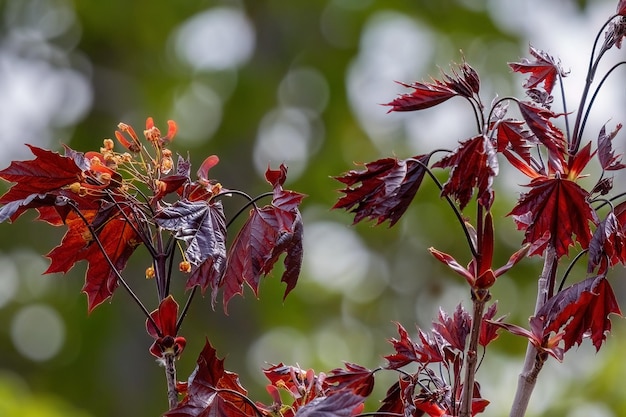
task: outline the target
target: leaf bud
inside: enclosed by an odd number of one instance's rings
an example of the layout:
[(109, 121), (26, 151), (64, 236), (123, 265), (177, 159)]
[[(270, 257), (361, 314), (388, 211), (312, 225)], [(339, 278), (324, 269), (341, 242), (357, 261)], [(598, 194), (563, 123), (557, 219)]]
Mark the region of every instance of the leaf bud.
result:
[(114, 143), (112, 139), (108, 138), (103, 140), (103, 146), (105, 150), (109, 151), (113, 150), (114, 146)]
[(155, 271), (153, 266), (149, 266), (151, 267), (146, 268), (145, 275), (146, 279), (153, 279), (155, 276)]

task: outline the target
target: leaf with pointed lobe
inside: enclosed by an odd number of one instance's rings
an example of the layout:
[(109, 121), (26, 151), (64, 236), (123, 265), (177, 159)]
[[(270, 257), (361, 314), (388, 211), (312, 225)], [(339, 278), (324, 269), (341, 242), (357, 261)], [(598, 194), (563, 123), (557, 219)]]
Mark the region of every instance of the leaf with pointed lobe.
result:
[(588, 273), (590, 273), (599, 266), (598, 275), (605, 275), (608, 268), (613, 266), (619, 262), (626, 263), (626, 237), (624, 229), (613, 210), (609, 212), (604, 220), (600, 222), (593, 235), (589, 245), (588, 262)]
[(483, 315), (483, 320), (481, 324), (479, 339), (479, 345), (485, 347), (493, 341), (499, 337), (498, 332), (499, 327), (490, 322), (493, 321), (499, 323), (504, 320), (505, 316), (503, 316), (495, 320), (494, 319), (495, 315), (497, 311), (497, 302), (495, 302), (487, 309)]
[(169, 296), (162, 300), (157, 309), (150, 314), (152, 320), (146, 319), (146, 329), (149, 335), (156, 339), (163, 335), (176, 336), (176, 326), (178, 318), (178, 304), (170, 294)]
[(477, 189), (477, 200), (488, 210), (493, 202), (493, 178), (498, 175), (499, 168), (495, 149), (489, 139), (483, 135), (479, 135), (460, 143), (459, 147), (451, 154), (434, 163), (434, 167), (451, 168), (449, 179), (443, 186), (442, 195), (447, 195), (458, 201), (460, 209), (464, 209), (471, 199), (475, 188)]
[(339, 390), (347, 389), (362, 397), (366, 397), (370, 395), (374, 387), (374, 372), (371, 370), (360, 365), (351, 363), (345, 363), (345, 368), (337, 368), (329, 372), (326, 377), (325, 383), (332, 385), (334, 389)]
[(425, 175), (430, 155), (421, 155), (401, 161), (395, 158), (385, 158), (365, 164), (365, 170), (359, 171), (354, 170), (334, 178), (347, 186), (340, 191), (346, 195), (341, 197), (333, 207), (333, 209), (344, 209), (355, 214), (354, 225), (364, 219), (376, 220), (377, 225), (389, 219), (390, 227), (394, 225), (406, 211), (417, 192)]
[(187, 283), (187, 290), (198, 284), (203, 292), (211, 285), (213, 300), (215, 300), (216, 292), (226, 266), (226, 223), (221, 201), (212, 201), (208, 202), (203, 200), (196, 201), (180, 200), (175, 203), (160, 210), (155, 216), (155, 222), (161, 227), (174, 233), (175, 238), (184, 241), (187, 245), (185, 252), (186, 259), (192, 264), (192, 272)]
[(545, 108), (535, 106), (531, 103), (523, 102), (519, 101), (518, 106), (521, 114), (527, 125), (538, 140), (545, 146), (548, 151), (548, 164), (552, 172), (563, 172), (563, 167), (565, 162), (566, 150), (566, 140), (563, 132), (554, 125), (550, 120), (558, 115)]
[[(44, 274), (59, 272), (66, 273), (78, 261), (84, 260), (88, 262), (84, 285), (82, 291), (88, 296), (88, 308), (89, 312), (112, 296), (119, 283), (116, 273), (112, 269), (94, 238), (90, 230), (81, 217), (74, 212), (70, 212), (67, 217), (66, 222), (68, 229), (60, 245), (56, 247), (46, 255), (52, 262)], [(141, 243), (141, 239), (136, 232), (136, 228), (129, 224), (124, 216), (117, 209), (108, 211), (108, 215), (106, 219), (99, 221), (94, 230), (106, 254), (118, 272), (123, 271), (129, 258)], [(87, 221), (92, 224), (98, 219), (99, 210), (86, 210), (81, 212)], [(131, 209), (127, 207), (126, 217), (131, 216)]]
[(619, 0), (616, 11), (617, 14), (622, 16), (626, 16), (626, 0)]
[(529, 131), (524, 128), (525, 122), (518, 120), (511, 119), (501, 120), (497, 127), (496, 140), (497, 138), (497, 151), (502, 152), (510, 146), (511, 150), (521, 157), (526, 163), (530, 163), (531, 157), (530, 150), (538, 143), (536, 137)]
[(612, 141), (623, 125), (618, 124), (614, 130), (607, 134), (606, 131), (605, 126), (602, 126), (597, 140), (598, 154), (598, 159), (603, 170), (619, 170), (626, 167), (622, 162), (622, 155), (616, 155), (612, 145)]
[(531, 74), (523, 87), (529, 89), (535, 88), (542, 83), (546, 92), (550, 95), (558, 76), (564, 77), (568, 74), (561, 67), (560, 63), (545, 52), (530, 46), (528, 50), (535, 59), (532, 61), (524, 57), (521, 62), (513, 63), (509, 63), (510, 68), (515, 72)]
[(295, 417), (349, 417), (355, 415), (355, 410), (363, 404), (364, 398), (349, 391), (342, 391), (326, 397), (319, 397), (314, 399), (305, 405), (296, 412)]
[(165, 413), (163, 417), (248, 417), (256, 415), (255, 410), (248, 402), (241, 400), (248, 393), (239, 383), (237, 374), (224, 370), (223, 359), (218, 359), (215, 350), (207, 339), (204, 347), (198, 358), (196, 367), (190, 376), (187, 385), (187, 393), (177, 406)]
[(227, 311), (227, 304), (232, 297), (243, 292), (244, 283), (248, 285), (257, 297), (261, 278), (269, 274), (280, 256), (285, 253), (284, 263), (285, 269), (280, 280), (286, 284), (284, 298), (295, 287), (301, 268), (303, 252), (302, 243), (303, 230), (302, 219), (298, 207), (305, 195), (292, 191), (283, 189), (282, 185), (286, 177), (286, 167), (282, 164), (279, 170), (267, 169), (266, 178), (273, 186), (273, 199), (271, 204), (261, 208), (254, 208), (250, 210), (249, 218), (239, 231), (234, 240), (227, 254), (227, 262), (221, 284), (224, 289), (223, 298), (224, 310)]
[(513, 216), (519, 230), (525, 230), (524, 243), (530, 243), (529, 256), (541, 254), (548, 245), (554, 246), (558, 258), (567, 254), (569, 247), (578, 242), (584, 250), (588, 248), (591, 238), (590, 224), (598, 224), (595, 212), (589, 204), (588, 200), (589, 194), (576, 183), (567, 179), (538, 177), (527, 186), (531, 188), (529, 192), (522, 195), (517, 204), (509, 214)]
[(82, 171), (70, 157), (62, 156), (58, 153), (39, 148), (31, 145), (27, 145), (36, 159), (25, 161), (13, 161), (10, 166), (0, 171), (0, 178), (16, 183), (0, 198), (0, 204), (5, 204), (14, 201), (22, 200), (27, 197), (34, 194), (44, 194), (82, 180)]
[(566, 352), (575, 344), (580, 345), (584, 337), (590, 337), (597, 352), (611, 329), (611, 322), (609, 318), (610, 314), (622, 315), (614, 293), (608, 281), (602, 276), (588, 278), (565, 289), (547, 301), (537, 313), (538, 317), (545, 318), (546, 332), (563, 332), (564, 348)]
[(458, 304), (452, 317), (451, 317), (440, 308), (438, 318), (438, 322), (433, 322), (433, 331), (435, 331), (445, 339), (452, 347), (452, 348), (462, 352), (465, 348), (466, 343), (471, 327), (471, 316), (463, 309), (461, 304)]
[(562, 362), (564, 353), (564, 349), (559, 346), (563, 336), (562, 332), (550, 337), (550, 331), (546, 329), (545, 322), (545, 318), (535, 316), (530, 318), (530, 331), (520, 326), (499, 321), (489, 321), (490, 324), (504, 329), (512, 334), (524, 337), (540, 352), (544, 352), (552, 356), (560, 362)]
[(426, 109), (442, 103), (453, 97), (459, 95), (456, 91), (440, 81), (434, 80), (430, 83), (416, 82), (409, 84), (398, 82), (402, 86), (413, 89), (413, 93), (403, 94), (385, 105), (391, 107), (390, 111), (413, 111)]

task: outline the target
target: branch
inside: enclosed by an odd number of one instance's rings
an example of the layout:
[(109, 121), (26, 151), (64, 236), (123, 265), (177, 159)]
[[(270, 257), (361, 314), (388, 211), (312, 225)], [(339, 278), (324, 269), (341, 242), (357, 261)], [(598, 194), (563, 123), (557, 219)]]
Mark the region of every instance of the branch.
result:
[[(523, 417), (526, 412), (530, 398), (535, 386), (537, 377), (542, 368), (545, 358), (540, 356), (534, 347), (529, 341), (522, 371), (519, 376), (517, 389), (510, 413), (509, 417)], [(549, 288), (549, 281), (554, 284), (557, 262), (556, 251), (550, 244), (546, 250), (543, 269), (538, 281), (538, 290), (535, 311), (535, 315), (547, 300), (548, 294), (554, 290)]]

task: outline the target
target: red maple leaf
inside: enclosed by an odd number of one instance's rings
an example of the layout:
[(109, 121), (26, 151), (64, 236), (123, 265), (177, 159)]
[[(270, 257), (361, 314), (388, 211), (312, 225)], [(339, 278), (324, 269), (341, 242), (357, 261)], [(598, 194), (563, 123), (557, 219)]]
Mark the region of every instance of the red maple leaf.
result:
[(425, 364), (432, 363), (438, 363), (444, 361), (443, 345), (447, 342), (437, 333), (430, 336), (421, 330), (418, 331), (420, 342), (416, 342), (411, 339), (408, 333), (401, 324), (397, 323), (396, 324), (400, 339), (393, 338), (389, 340), (396, 352), (392, 354), (384, 357), (388, 362), (386, 369), (398, 369), (411, 363), (421, 363)]
[(518, 105), (521, 114), (529, 128), (538, 140), (545, 146), (548, 151), (548, 165), (550, 169), (550, 173), (559, 172), (563, 172), (563, 168), (566, 154), (566, 140), (563, 132), (554, 125), (550, 120), (557, 117), (558, 115), (545, 108), (536, 106), (531, 103), (519, 101)]
[(484, 207), (489, 208), (493, 201), (493, 192), (492, 187), (493, 179), (498, 173), (498, 164), (496, 156), (496, 151), (491, 142), (486, 136), (480, 135), (462, 142), (454, 152), (437, 162), (433, 167), (451, 168), (450, 177), (443, 187), (442, 194), (451, 196), (458, 201), (461, 210), (468, 204), (472, 197), (474, 188), (477, 188), (477, 199)]
[[(60, 245), (56, 247), (46, 255), (52, 262), (44, 273), (67, 272), (77, 262), (85, 259), (88, 263), (83, 291), (88, 296), (88, 311), (90, 312), (113, 294), (118, 285), (118, 278), (96, 241), (89, 226), (85, 222), (89, 222), (102, 246), (104, 251), (117, 271), (121, 272), (125, 267), (128, 260), (141, 241), (136, 229), (130, 225), (115, 206), (106, 212), (95, 210), (87, 210), (81, 212), (84, 219), (73, 211), (67, 216), (66, 222), (68, 229)], [(126, 216), (130, 215), (131, 208), (127, 208)]]
[(497, 309), (497, 302), (495, 302), (486, 311), (483, 316), (483, 321), (481, 325), (480, 333), (479, 338), (479, 344), (484, 347), (499, 337), (497, 331), (499, 328), (498, 326), (492, 323), (492, 321), (499, 323), (504, 320), (504, 316), (501, 317), (495, 320), (493, 319), (496, 313)]
[(151, 319), (146, 319), (146, 330), (155, 340), (149, 350), (152, 355), (158, 358), (162, 358), (166, 353), (170, 353), (177, 357), (181, 354), (186, 344), (186, 340), (182, 337), (177, 337), (178, 305), (171, 294), (160, 302), (159, 307), (150, 314)]
[(599, 264), (598, 275), (605, 275), (608, 268), (613, 266), (619, 262), (626, 263), (626, 234), (624, 233), (623, 218), (621, 222), (616, 213), (624, 213), (625, 203), (622, 203), (613, 210), (609, 212), (604, 220), (599, 224), (594, 233), (589, 246), (588, 263), (588, 273), (592, 272)]
[(223, 359), (218, 359), (215, 350), (207, 339), (204, 347), (197, 360), (197, 366), (189, 378), (187, 385), (187, 391), (185, 396), (176, 407), (165, 413), (163, 417), (208, 417), (212, 416), (231, 417), (248, 417), (257, 415), (257, 409), (251, 406), (249, 401), (242, 400), (247, 396), (247, 391), (239, 384), (237, 375), (224, 369)]
[(525, 230), (524, 243), (530, 243), (529, 255), (542, 254), (545, 248), (550, 245), (556, 249), (557, 258), (567, 254), (569, 246), (573, 245), (575, 240), (584, 249), (588, 248), (591, 238), (590, 223), (597, 224), (597, 220), (595, 212), (589, 204), (588, 199), (589, 194), (573, 181), (560, 178), (537, 177), (528, 185), (532, 189), (527, 193), (522, 195), (518, 203), (509, 214), (513, 216), (519, 230)]
[(510, 146), (512, 150), (522, 158), (526, 163), (530, 163), (531, 157), (530, 150), (536, 145), (537, 141), (536, 137), (530, 132), (524, 128), (524, 122), (519, 120), (507, 119), (499, 122), (497, 126), (497, 132), (496, 136), (497, 142), (497, 151), (502, 152)]
[(410, 84), (399, 82), (398, 83), (405, 87), (414, 89), (413, 93), (401, 95), (385, 105), (392, 107), (390, 111), (413, 111), (426, 109), (437, 105), (459, 94), (455, 90), (438, 80), (434, 80), (430, 83), (415, 82)]
[(305, 405), (296, 412), (295, 417), (348, 417), (356, 415), (355, 410), (359, 409), (363, 403), (364, 399), (350, 391), (340, 391), (338, 393), (322, 397), (317, 397)]
[(16, 183), (0, 198), (0, 202), (3, 206), (0, 210), (0, 222), (9, 219), (14, 222), (26, 209), (47, 206), (58, 207), (63, 219), (69, 211), (68, 207), (60, 208), (65, 202), (56, 198), (74, 194), (64, 189), (68, 186), (83, 180), (82, 169), (78, 166), (73, 158), (33, 146), (27, 145), (36, 158), (28, 161), (13, 161), (10, 166), (0, 171), (0, 178)]
[(524, 57), (521, 62), (515, 63), (508, 63), (513, 71), (521, 73), (531, 73), (523, 87), (529, 89), (534, 88), (543, 82), (544, 88), (547, 93), (551, 94), (555, 81), (558, 76), (564, 77), (568, 74), (561, 67), (560, 63), (545, 52), (530, 46), (528, 51), (535, 59), (532, 61)]
[(623, 125), (618, 124), (614, 130), (607, 134), (604, 125), (601, 129), (597, 140), (598, 152), (598, 159), (603, 170), (619, 170), (626, 167), (621, 161), (622, 159), (622, 155), (616, 155), (612, 146), (612, 141)]
[(391, 228), (405, 212), (413, 199), (423, 180), (430, 155), (421, 155), (401, 161), (395, 158), (385, 158), (365, 164), (365, 170), (359, 171), (352, 170), (336, 179), (347, 186), (340, 191), (346, 194), (338, 200), (333, 209), (341, 208), (355, 213), (354, 224), (364, 219), (377, 220), (377, 225), (389, 219)]
[(228, 252), (226, 268), (220, 285), (224, 287), (223, 301), (226, 312), (228, 302), (234, 295), (243, 293), (243, 285), (247, 283), (257, 296), (261, 277), (267, 275), (272, 269), (281, 254), (286, 253), (284, 261), (285, 269), (280, 281), (287, 283), (284, 297), (295, 287), (301, 267), (302, 257), (302, 241), (303, 227), (300, 213), (298, 207), (304, 196), (296, 192), (284, 190), (282, 186), (286, 177), (286, 167), (282, 164), (279, 170), (267, 169), (266, 178), (274, 187), (272, 204), (261, 208), (253, 208), (247, 221), (239, 231)]
[(438, 318), (438, 322), (433, 322), (433, 331), (435, 331), (450, 344), (452, 348), (462, 352), (464, 351), (466, 342), (471, 328), (471, 317), (463, 308), (461, 304), (458, 304), (452, 317), (451, 317), (440, 308)]
[(546, 353), (552, 356), (560, 362), (563, 360), (564, 350), (560, 345), (564, 334), (561, 332), (551, 335), (549, 330), (546, 329), (545, 318), (537, 316), (532, 316), (529, 321), (530, 325), (530, 331), (519, 326), (499, 321), (490, 321), (489, 323), (495, 326), (503, 328), (512, 334), (524, 337), (540, 352)]
[(212, 290), (212, 301), (215, 301), (219, 285), (226, 266), (226, 223), (221, 201), (208, 201), (204, 200), (190, 201), (182, 199), (169, 206), (165, 207), (156, 214), (155, 221), (160, 227), (174, 232), (175, 238), (184, 241), (187, 245), (185, 252), (185, 257), (192, 265), (192, 271), (186, 285), (187, 290), (199, 284), (203, 294), (210, 285)]
[(537, 314), (545, 323), (545, 332), (562, 332), (565, 345), (563, 349), (568, 350), (575, 344), (580, 345), (584, 337), (590, 337), (596, 351), (600, 349), (602, 343), (606, 338), (606, 334), (611, 330), (610, 314), (622, 314), (610, 284), (603, 276), (588, 278), (563, 290), (547, 301)]
[(374, 371), (359, 365), (351, 363), (345, 363), (345, 369), (337, 368), (329, 372), (325, 379), (325, 383), (333, 386), (334, 389), (338, 390), (347, 389), (362, 397), (366, 397), (370, 395), (374, 387)]

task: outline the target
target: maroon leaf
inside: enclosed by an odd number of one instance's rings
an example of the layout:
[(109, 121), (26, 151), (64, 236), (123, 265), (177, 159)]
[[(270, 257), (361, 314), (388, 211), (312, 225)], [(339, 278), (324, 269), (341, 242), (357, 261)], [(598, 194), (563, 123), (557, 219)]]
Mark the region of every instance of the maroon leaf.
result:
[(555, 82), (558, 76), (565, 77), (567, 74), (561, 67), (560, 63), (556, 61), (544, 51), (538, 50), (530, 46), (528, 52), (535, 58), (534, 62), (524, 57), (520, 63), (508, 63), (513, 71), (521, 73), (530, 73), (529, 78), (523, 86), (528, 89), (534, 88), (543, 82), (545, 91), (550, 95)]
[(598, 275), (605, 275), (608, 267), (611, 267), (620, 262), (626, 263), (626, 237), (623, 226), (621, 226), (615, 212), (611, 210), (603, 221), (599, 224), (594, 233), (589, 246), (588, 263), (588, 272), (591, 273), (599, 264)]
[(158, 308), (150, 314), (151, 319), (146, 319), (146, 330), (155, 340), (149, 350), (151, 354), (158, 358), (162, 358), (166, 353), (170, 353), (177, 357), (181, 354), (186, 344), (186, 339), (177, 336), (178, 305), (171, 294), (169, 296), (162, 300)]
[(205, 345), (197, 361), (197, 366), (189, 378), (187, 385), (187, 393), (177, 406), (164, 414), (164, 417), (211, 417), (215, 416), (228, 417), (249, 417), (255, 415), (255, 409), (251, 407), (248, 401), (241, 401), (247, 395), (247, 391), (239, 384), (237, 375), (224, 370), (223, 359), (217, 359), (215, 350), (206, 339)]
[(413, 111), (426, 109), (437, 105), (459, 94), (456, 91), (440, 81), (434, 80), (432, 83), (426, 83), (416, 82), (411, 84), (399, 83), (405, 87), (414, 89), (413, 93), (400, 95), (399, 97), (385, 105), (392, 107), (390, 111)]
[(522, 121), (512, 119), (508, 119), (500, 122), (497, 127), (497, 151), (501, 152), (509, 146), (517, 154), (527, 163), (530, 163), (531, 157), (530, 151), (537, 142), (536, 137), (530, 132), (524, 128), (524, 122)]
[(588, 278), (565, 289), (553, 297), (537, 312), (537, 316), (545, 318), (547, 332), (563, 330), (565, 343), (564, 350), (568, 350), (575, 344), (580, 345), (584, 337), (590, 337), (595, 348), (599, 350), (602, 344), (611, 328), (609, 314), (622, 314), (610, 284), (603, 276)]
[[(88, 311), (90, 312), (113, 294), (118, 285), (117, 276), (110, 266), (100, 248), (96, 243), (89, 228), (80, 216), (71, 211), (66, 220), (68, 229), (60, 245), (56, 247), (46, 255), (52, 261), (45, 273), (68, 272), (77, 261), (86, 260), (88, 264), (83, 291), (88, 297)], [(86, 220), (91, 223), (106, 253), (118, 272), (123, 271), (129, 258), (141, 241), (134, 228), (120, 215), (118, 210), (115, 208), (99, 215), (97, 210), (82, 211)], [(130, 216), (130, 208), (125, 215)]]
[(390, 227), (394, 225), (405, 212), (413, 199), (423, 180), (430, 155), (421, 155), (404, 160), (400, 160), (393, 158), (386, 158), (365, 164), (366, 169), (362, 171), (351, 171), (335, 179), (345, 184), (346, 188), (340, 191), (346, 194), (338, 200), (333, 209), (342, 208), (355, 214), (354, 225), (364, 219), (376, 220), (378, 225), (386, 220), (390, 220)]
[(546, 148), (549, 154), (549, 166), (552, 172), (562, 172), (566, 153), (565, 145), (566, 141), (563, 132), (556, 127), (549, 119), (557, 117), (557, 115), (549, 110), (541, 107), (537, 107), (530, 103), (520, 101), (518, 104), (521, 114), (530, 129), (536, 137)]
[(165, 207), (156, 214), (155, 221), (162, 228), (175, 232), (174, 236), (187, 244), (185, 255), (187, 259), (192, 265), (192, 271), (186, 286), (188, 290), (198, 284), (204, 293), (207, 287), (211, 285), (212, 293), (212, 300), (215, 301), (219, 284), (226, 265), (226, 224), (221, 201), (195, 201), (181, 200), (169, 206)]
[(606, 132), (605, 125), (601, 129), (598, 138), (598, 156), (601, 166), (605, 170), (618, 170), (626, 167), (626, 165), (621, 163), (622, 155), (616, 155), (612, 146), (612, 141), (623, 125), (618, 124), (614, 130), (608, 134)]
[(357, 364), (347, 363), (345, 365), (345, 369), (339, 368), (333, 370), (326, 376), (325, 383), (335, 386), (337, 390), (347, 389), (362, 397), (366, 397), (370, 395), (374, 387), (374, 372)]
[(562, 339), (563, 334), (562, 332), (555, 334), (557, 335), (550, 336), (550, 331), (546, 329), (545, 323), (545, 319), (540, 317), (531, 317), (530, 322), (531, 331), (527, 330), (519, 326), (498, 321), (489, 321), (489, 323), (495, 326), (503, 328), (512, 334), (524, 337), (536, 348), (538, 352), (544, 352), (551, 355), (560, 362), (563, 360), (564, 349), (559, 346)]
[(393, 346), (396, 352), (395, 354), (384, 356), (388, 363), (386, 369), (398, 369), (411, 363), (425, 363), (423, 364), (443, 362), (444, 358), (443, 349), (444, 340), (437, 332), (431, 337), (419, 329), (418, 333), (421, 343), (414, 342), (409, 336), (407, 332), (402, 325), (396, 323), (400, 339), (390, 339), (389, 341)]
[[(280, 281), (287, 284), (284, 297), (295, 287), (301, 267), (302, 259), (302, 241), (303, 229), (301, 217), (298, 207), (304, 196), (293, 191), (283, 190), (282, 186), (286, 169), (282, 164), (279, 171), (268, 170), (266, 174), (267, 181), (274, 183), (274, 194), (272, 204), (259, 209), (255, 208), (250, 211), (250, 216), (235, 238), (227, 256), (226, 268), (221, 285), (224, 286), (223, 303), (226, 312), (228, 302), (234, 295), (243, 293), (243, 284), (246, 284), (258, 295), (261, 276), (265, 276), (270, 272), (281, 254), (286, 253), (284, 261), (285, 269)], [(285, 171), (282, 175), (277, 173)]]
[(548, 245), (555, 247), (557, 258), (567, 254), (569, 246), (573, 245), (575, 240), (584, 249), (588, 248), (591, 238), (590, 223), (597, 224), (597, 219), (594, 211), (589, 204), (587, 192), (574, 182), (566, 179), (540, 177), (533, 180), (529, 185), (532, 189), (527, 193), (522, 195), (518, 203), (509, 214), (513, 216), (519, 230), (525, 230), (524, 243), (530, 243), (529, 255), (541, 254)]
[(450, 196), (458, 201), (462, 211), (469, 202), (473, 194), (473, 189), (477, 187), (477, 199), (486, 209), (490, 208), (493, 201), (493, 192), (492, 187), (493, 179), (498, 173), (499, 169), (495, 150), (490, 140), (482, 134), (463, 142), (453, 153), (445, 157), (435, 164), (434, 167), (451, 168), (450, 177), (443, 187), (442, 194)]
[(364, 398), (349, 391), (342, 391), (327, 397), (320, 397), (316, 398), (298, 410), (295, 415), (297, 417), (348, 417), (353, 416), (356, 409), (363, 404)]
[(443, 337), (453, 348), (459, 351), (464, 351), (467, 339), (471, 326), (471, 317), (463, 308), (461, 304), (458, 304), (453, 316), (451, 317), (446, 314), (441, 308), (439, 312), (438, 322), (433, 322), (433, 330)]
[(505, 317), (503, 316), (493, 321), (497, 310), (497, 301), (490, 306), (484, 314), (483, 319), (481, 326), (479, 338), (479, 344), (484, 347), (499, 337), (497, 332), (499, 327), (491, 322), (501, 323)]
[(70, 157), (62, 156), (56, 153), (30, 145), (27, 145), (35, 156), (35, 160), (23, 161), (14, 161), (6, 168), (0, 172), (0, 178), (16, 183), (0, 199), (0, 204), (5, 204), (14, 201), (22, 200), (33, 194), (45, 194), (49, 192), (82, 180), (82, 171)]

